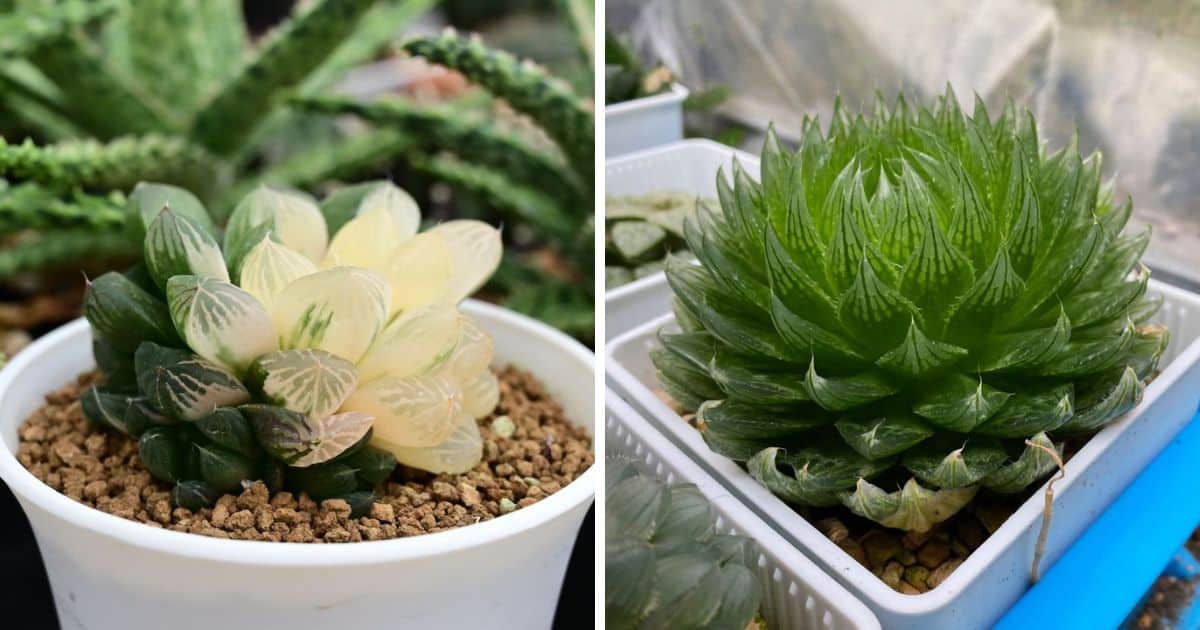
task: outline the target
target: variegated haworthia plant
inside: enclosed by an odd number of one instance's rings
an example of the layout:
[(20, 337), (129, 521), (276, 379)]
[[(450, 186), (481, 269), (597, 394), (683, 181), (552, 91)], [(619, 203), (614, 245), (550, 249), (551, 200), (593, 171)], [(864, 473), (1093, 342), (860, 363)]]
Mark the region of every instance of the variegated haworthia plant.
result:
[(1012, 494), (1029, 488), (1056, 467), (1048, 448), (1061, 449), (1061, 436), (1093, 433), (1137, 404), (1167, 342), (1166, 328), (1148, 322), (1160, 301), (1146, 293), (1149, 272), (1139, 262), (1150, 233), (1122, 234), (1132, 203), (1114, 203), (1111, 186), (1101, 185), (1099, 155), (1081, 159), (1074, 142), (1054, 153), (1042, 147), (1033, 117), (1009, 106), (993, 121), (980, 101), (966, 117), (950, 92), (932, 109), (910, 108), (901, 97), (891, 109), (880, 103), (869, 120), (837, 108), (827, 134), (814, 119), (806, 121), (798, 152), (786, 153), (772, 133), (762, 151), (761, 184), (735, 166), (732, 183), (718, 176), (719, 209), (702, 207), (684, 231), (700, 265), (675, 264), (667, 270), (681, 332), (665, 332), (653, 358), (663, 387), (696, 418), (711, 449), (745, 463), (753, 476), (785, 500), (810, 507), (843, 504), (856, 513), (889, 527), (923, 532), (965, 506), (980, 488)]
[(184, 507), (200, 507), (249, 480), (262, 479), (273, 489), (288, 487), (308, 492), (313, 498), (346, 497), (358, 511), (370, 505), (372, 486), (385, 480), (397, 462), (432, 472), (459, 473), (473, 468), (483, 455), (476, 419), (490, 413), (499, 399), (498, 381), (490, 369), (492, 339), (458, 309), (458, 303), (486, 281), (500, 263), (501, 243), (498, 230), (476, 220), (453, 220), (419, 233), (420, 213), (411, 196), (388, 182), (375, 182), (334, 192), (322, 205), (300, 193), (259, 188), (236, 207), (221, 244), (201, 203), (183, 189), (143, 183), (130, 195), (129, 230), (144, 235), (145, 262), (128, 273), (108, 273), (89, 283), (84, 311), (93, 328), (95, 357), (107, 380), (84, 395), (83, 410), (92, 421), (138, 438), (142, 461), (155, 477), (176, 483), (173, 500)]

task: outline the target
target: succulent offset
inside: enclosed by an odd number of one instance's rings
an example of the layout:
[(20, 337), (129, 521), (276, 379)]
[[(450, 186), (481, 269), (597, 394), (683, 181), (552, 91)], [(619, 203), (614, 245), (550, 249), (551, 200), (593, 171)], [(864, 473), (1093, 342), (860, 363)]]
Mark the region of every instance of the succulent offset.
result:
[(1048, 449), (1061, 449), (1061, 436), (1094, 432), (1136, 405), (1168, 341), (1166, 328), (1148, 322), (1161, 301), (1147, 294), (1148, 270), (1138, 263), (1150, 232), (1123, 234), (1132, 202), (1114, 203), (1111, 186), (1101, 185), (1099, 155), (1081, 159), (1074, 142), (1051, 154), (1040, 144), (1033, 116), (1008, 107), (993, 121), (977, 98), (974, 116), (965, 116), (950, 92), (932, 109), (911, 109), (901, 96), (890, 110), (881, 102), (868, 120), (837, 107), (828, 134), (807, 119), (798, 152), (786, 153), (771, 133), (762, 151), (761, 184), (735, 166), (732, 184), (718, 176), (720, 209), (703, 208), (684, 230), (700, 265), (672, 264), (667, 270), (681, 333), (664, 332), (652, 357), (662, 385), (683, 407), (693, 411), (711, 449), (745, 463), (752, 476), (788, 502), (811, 506), (845, 505), (854, 512), (889, 527), (923, 532), (963, 508), (980, 488), (1011, 494), (1029, 488), (1057, 466)]
[(202, 506), (247, 481), (263, 479), (273, 491), (285, 487), (306, 491), (315, 498), (346, 497), (356, 509), (370, 505), (372, 487), (388, 477), (397, 462), (436, 473), (463, 473), (481, 460), (482, 442), (475, 420), (491, 412), (499, 399), (498, 381), (490, 371), (492, 339), (458, 309), (458, 303), (486, 281), (501, 260), (499, 231), (477, 220), (450, 221), (418, 234), (420, 213), (411, 196), (388, 182), (379, 182), (342, 189), (319, 204), (302, 193), (259, 188), (235, 208), (220, 247), (203, 205), (183, 189), (153, 184), (141, 184), (130, 196), (129, 229), (145, 241), (145, 262), (125, 274), (110, 272), (89, 283), (83, 310), (93, 329), (95, 357), (107, 380), (84, 394), (84, 414), (97, 423), (138, 438), (142, 462), (156, 478), (177, 484), (172, 499), (186, 507)]
[(614, 629), (645, 629), (704, 628), (744, 630), (754, 619), (763, 595), (756, 570), (754, 542), (747, 538), (715, 533), (714, 515), (706, 497), (693, 485), (669, 485), (639, 474), (631, 463), (613, 458), (606, 464), (606, 576), (605, 601), (606, 627)]

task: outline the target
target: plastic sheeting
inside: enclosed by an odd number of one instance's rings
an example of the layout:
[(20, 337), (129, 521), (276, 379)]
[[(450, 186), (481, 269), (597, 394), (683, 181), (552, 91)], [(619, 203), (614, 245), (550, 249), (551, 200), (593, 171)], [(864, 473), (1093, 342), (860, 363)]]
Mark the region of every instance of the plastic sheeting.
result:
[(1062, 146), (1077, 127), (1082, 151), (1101, 150), (1107, 174), (1116, 176), (1118, 192), (1133, 195), (1136, 221), (1154, 224), (1155, 235), (1145, 260), (1158, 269), (1200, 283), (1200, 2), (1153, 0), (991, 0), (979, 2), (952, 0), (607, 0), (608, 28), (628, 34), (644, 56), (664, 62), (691, 88), (728, 85), (734, 93), (721, 112), (756, 127), (773, 121), (783, 137), (796, 132), (805, 113), (818, 113), (826, 121), (837, 93), (851, 106), (871, 103), (878, 88), (890, 101), (899, 90), (929, 102), (950, 83), (968, 111), (972, 108), (972, 93), (979, 93), (994, 114), (1008, 97), (1033, 110), (1050, 145)]

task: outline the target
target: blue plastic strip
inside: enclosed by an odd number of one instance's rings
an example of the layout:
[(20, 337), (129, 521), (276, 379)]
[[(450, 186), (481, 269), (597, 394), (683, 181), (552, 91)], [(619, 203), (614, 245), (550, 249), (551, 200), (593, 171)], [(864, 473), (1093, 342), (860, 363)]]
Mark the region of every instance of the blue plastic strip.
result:
[(1133, 609), (1200, 521), (1200, 426), (1200, 421), (1195, 417), (1044, 575), (1041, 581), (1027, 592), (994, 627), (1003, 630), (1028, 630), (1032, 628), (1080, 629), (1117, 628)]

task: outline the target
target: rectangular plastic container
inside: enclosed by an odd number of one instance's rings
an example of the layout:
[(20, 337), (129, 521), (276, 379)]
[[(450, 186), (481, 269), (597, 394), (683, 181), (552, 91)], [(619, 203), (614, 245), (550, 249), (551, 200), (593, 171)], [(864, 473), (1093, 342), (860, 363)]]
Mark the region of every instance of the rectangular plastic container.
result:
[(605, 151), (608, 158), (676, 141), (683, 137), (683, 102), (690, 92), (677, 82), (669, 90), (659, 94), (605, 106)]
[[(610, 385), (713, 476), (868, 605), (886, 628), (989, 628), (1027, 590), (1036, 541), (1042, 519), (1043, 497), (1039, 489), (943, 583), (928, 593), (912, 596), (893, 591), (747, 474), (739, 465), (710, 451), (699, 435), (654, 394), (657, 380), (647, 352), (658, 345), (656, 331), (675, 325), (669, 312), (638, 327), (607, 344), (606, 369)], [(1099, 432), (1066, 464), (1066, 477), (1055, 485), (1054, 516), (1042, 565), (1044, 572), (1160, 451), (1192, 417), (1200, 400), (1200, 296), (1153, 280), (1149, 291), (1165, 296), (1164, 306), (1155, 319), (1171, 328), (1171, 342), (1163, 358), (1159, 376), (1147, 386), (1143, 401), (1122, 419)]]
[[(661, 191), (676, 191), (694, 194), (698, 197), (715, 198), (717, 171), (723, 167), (728, 175), (736, 158), (753, 178), (759, 177), (759, 157), (709, 140), (696, 139), (680, 141), (606, 161), (606, 196), (640, 195)], [(610, 340), (640, 324), (667, 311), (670, 303), (670, 291), (661, 272), (618, 287), (605, 293), (606, 315), (606, 340)]]
[(767, 525), (642, 418), (613, 392), (606, 391), (606, 448), (608, 455), (622, 456), (634, 461), (640, 470), (667, 483), (694, 483), (710, 502), (717, 515), (717, 529), (723, 533), (749, 537), (757, 543), (759, 552), (758, 563), (760, 582), (764, 587), (763, 612), (770, 628), (797, 630), (875, 630), (882, 626), (867, 607)]

